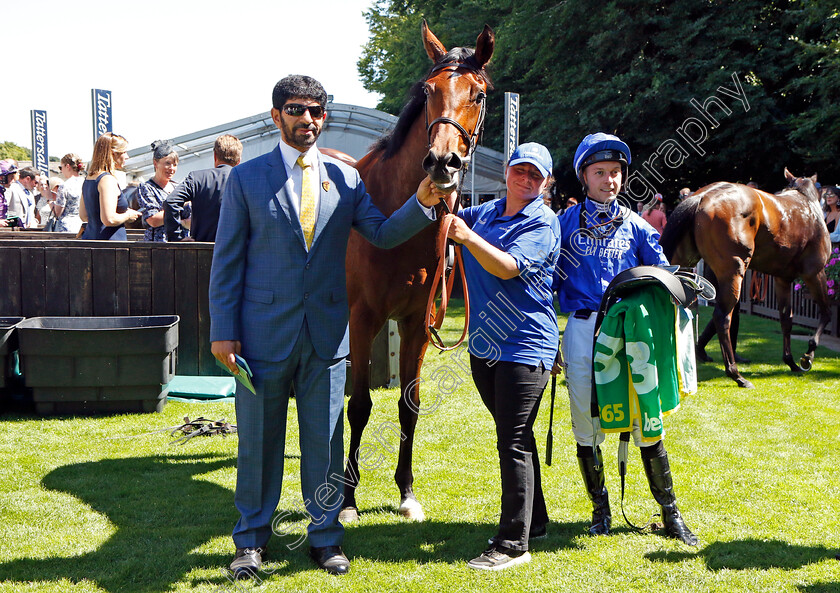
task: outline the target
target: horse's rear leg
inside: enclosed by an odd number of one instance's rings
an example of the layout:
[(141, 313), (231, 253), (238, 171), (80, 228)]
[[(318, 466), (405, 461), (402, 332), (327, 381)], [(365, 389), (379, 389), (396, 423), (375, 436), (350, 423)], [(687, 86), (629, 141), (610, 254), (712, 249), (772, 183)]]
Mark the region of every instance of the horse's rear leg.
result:
[[(695, 355), (698, 362), (712, 362), (713, 360), (706, 352), (705, 348), (716, 333), (715, 320), (711, 318), (697, 339), (695, 349)], [(737, 347), (740, 313), (738, 305), (733, 308), (730, 324), (730, 341), (732, 345), (735, 363), (750, 363), (751, 361), (740, 356), (737, 351)], [(711, 281), (717, 292), (719, 289), (717, 278), (709, 266), (704, 267), (704, 274), (707, 279)]]
[(718, 278), (732, 278), (729, 282), (721, 282), (716, 299), (716, 305), (713, 318), (716, 326), (726, 373), (732, 379), (741, 387), (748, 388), (754, 388), (753, 384), (742, 376), (738, 370), (731, 338), (731, 330), (733, 311), (739, 304), (739, 297), (743, 280), (743, 272), (729, 274), (718, 274)]
[(819, 307), (820, 315), (820, 320), (817, 328), (814, 334), (809, 341), (808, 350), (802, 357), (800, 361), (801, 369), (805, 371), (810, 370), (814, 359), (815, 351), (819, 344), (821, 336), (826, 326), (831, 321), (831, 313), (828, 299), (825, 270), (821, 270), (817, 275), (810, 277), (806, 277), (804, 280), (813, 298)]
[(420, 371), (428, 343), (424, 328), (425, 314), (412, 316), (399, 322), (401, 340), (400, 363), (401, 396), (399, 402), (400, 440), (399, 457), (394, 478), (400, 491), (401, 500), (399, 512), (411, 520), (423, 521), (425, 517), (422, 507), (416, 499), (413, 489), (413, 445), (417, 421), (420, 408), (419, 381)]
[(370, 395), (369, 367), (372, 342), (385, 320), (364, 305), (357, 303), (351, 308), (349, 329), (350, 335), (350, 346), (353, 380), (353, 391), (347, 406), (347, 416), (350, 428), (350, 441), (345, 476), (344, 506), (339, 517), (342, 522), (350, 522), (358, 519), (358, 511), (355, 494), (360, 479), (359, 468), (359, 452), (363, 432), (369, 420), (372, 408), (372, 401)]

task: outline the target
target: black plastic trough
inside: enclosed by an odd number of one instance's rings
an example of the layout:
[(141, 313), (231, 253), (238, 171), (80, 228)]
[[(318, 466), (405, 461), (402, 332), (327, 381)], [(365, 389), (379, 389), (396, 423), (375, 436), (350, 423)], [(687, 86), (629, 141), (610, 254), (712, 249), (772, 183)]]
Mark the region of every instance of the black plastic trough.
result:
[(12, 366), (13, 364), (11, 356), (18, 347), (17, 334), (14, 328), (25, 318), (21, 317), (0, 317), (0, 362), (3, 366), (0, 376), (0, 389), (5, 388), (7, 383), (7, 379), (10, 379), (13, 371)]
[(162, 386), (170, 381), (175, 373), (178, 339), (178, 315), (160, 316), (88, 317), (35, 317), (26, 319), (17, 325), (19, 349), (25, 384), (33, 390), (33, 398), (38, 414), (78, 414), (161, 411), (167, 400)]

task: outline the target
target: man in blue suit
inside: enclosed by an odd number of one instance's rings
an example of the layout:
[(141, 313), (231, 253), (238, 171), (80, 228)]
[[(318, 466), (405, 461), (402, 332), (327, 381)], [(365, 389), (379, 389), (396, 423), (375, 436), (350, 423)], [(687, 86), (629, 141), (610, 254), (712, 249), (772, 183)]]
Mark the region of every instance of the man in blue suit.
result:
[(236, 412), (239, 439), (235, 504), (241, 516), (232, 533), (237, 550), (231, 568), (237, 578), (253, 577), (260, 568), (271, 532), (271, 520), (281, 494), (289, 387), (294, 384), (300, 434), (302, 495), (309, 518), (308, 535), (311, 555), (319, 567), (333, 574), (346, 574), (350, 565), (341, 548), (344, 530), (337, 518), (343, 502), (343, 415), (346, 357), (349, 353), (348, 300), (345, 284), (345, 255), (351, 228), (379, 247), (390, 248), (408, 239), (436, 218), (432, 206), (448, 196), (425, 178), (414, 197), (387, 219), (373, 204), (356, 170), (337, 160), (320, 154), (315, 144), (325, 121), (327, 96), (321, 84), (307, 76), (292, 75), (280, 80), (273, 90), (271, 116), (282, 135), (278, 146), (271, 152), (237, 166), (231, 172), (223, 197), (210, 280), (211, 343), (213, 355), (235, 373), (235, 354), (241, 354), (251, 367), (256, 395), (237, 383)]

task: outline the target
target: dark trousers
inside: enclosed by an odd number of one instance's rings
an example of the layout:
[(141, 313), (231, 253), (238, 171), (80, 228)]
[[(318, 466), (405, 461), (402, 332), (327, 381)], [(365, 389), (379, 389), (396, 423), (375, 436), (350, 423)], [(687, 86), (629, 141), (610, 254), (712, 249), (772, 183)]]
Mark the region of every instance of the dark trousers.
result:
[(542, 489), (538, 455), (533, 431), (533, 427), (543, 392), (548, 380), (549, 372), (542, 365), (534, 366), (502, 361), (491, 361), (471, 356), (471, 368), (474, 382), (483, 402), (493, 417), (495, 422), (501, 474), (501, 512), (498, 535), (494, 538), (497, 544), (519, 551), (528, 550), (529, 531), (541, 531), (549, 522)]

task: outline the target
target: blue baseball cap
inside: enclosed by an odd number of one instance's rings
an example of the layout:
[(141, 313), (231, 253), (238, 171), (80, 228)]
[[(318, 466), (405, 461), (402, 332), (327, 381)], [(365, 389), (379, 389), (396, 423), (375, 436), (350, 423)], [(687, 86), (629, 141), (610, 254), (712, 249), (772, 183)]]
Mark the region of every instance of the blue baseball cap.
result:
[(553, 161), (550, 153), (546, 147), (538, 143), (530, 142), (519, 145), (512, 154), (508, 162), (508, 166), (511, 166), (522, 163), (529, 163), (535, 166), (545, 178), (550, 176), (553, 168)]

